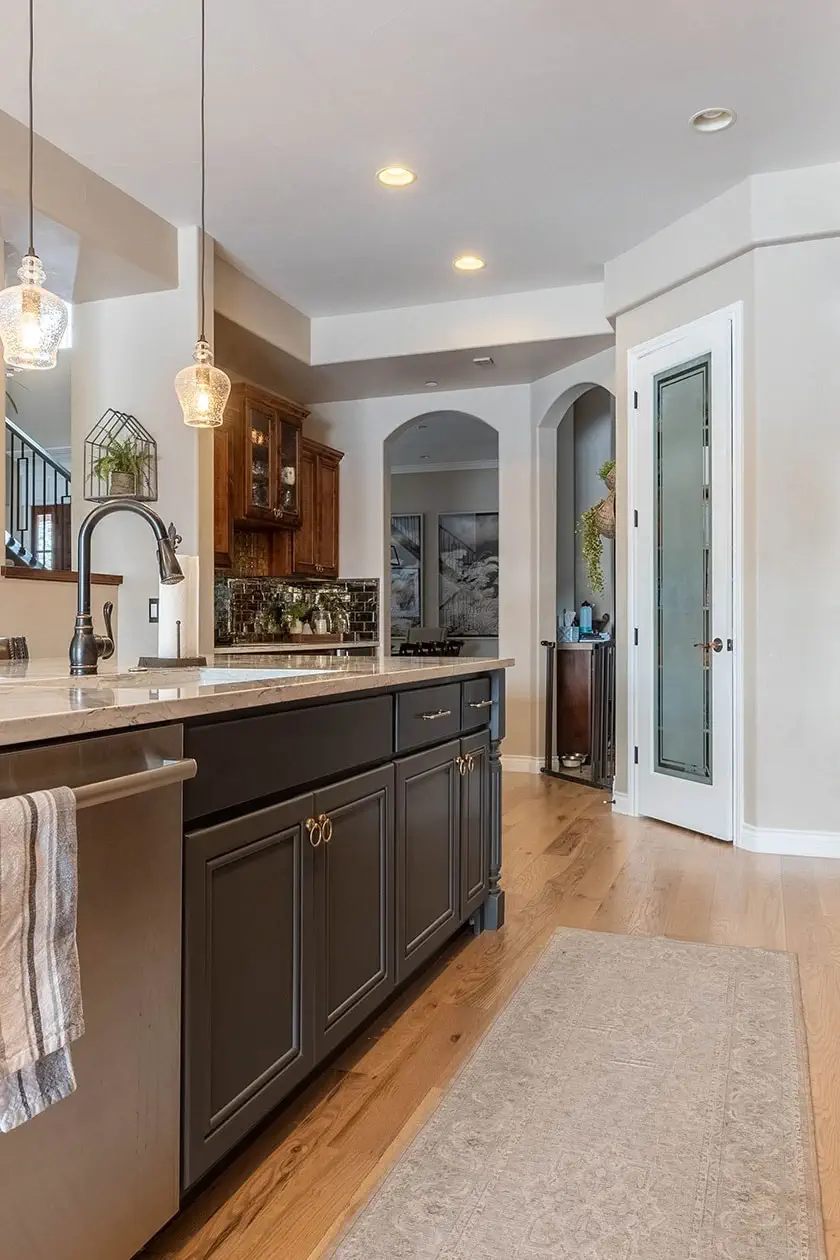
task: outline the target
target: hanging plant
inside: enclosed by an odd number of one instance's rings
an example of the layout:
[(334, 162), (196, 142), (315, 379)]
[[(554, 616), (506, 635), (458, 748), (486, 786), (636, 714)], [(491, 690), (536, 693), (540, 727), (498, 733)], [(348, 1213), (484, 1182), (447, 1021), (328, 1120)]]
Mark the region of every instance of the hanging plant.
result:
[(602, 566), (603, 546), (603, 537), (613, 538), (615, 534), (615, 460), (606, 460), (599, 470), (598, 475), (607, 487), (609, 495), (582, 513), (577, 530), (581, 538), (581, 553), (587, 567), (588, 582), (591, 590), (601, 596), (604, 592), (604, 579)]

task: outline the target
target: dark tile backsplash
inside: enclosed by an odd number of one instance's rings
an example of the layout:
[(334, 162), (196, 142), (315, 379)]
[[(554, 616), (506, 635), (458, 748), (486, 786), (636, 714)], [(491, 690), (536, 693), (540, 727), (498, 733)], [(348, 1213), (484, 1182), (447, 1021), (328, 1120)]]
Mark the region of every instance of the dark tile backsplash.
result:
[(220, 645), (236, 643), (267, 642), (281, 637), (265, 631), (266, 615), (279, 604), (301, 599), (315, 603), (318, 595), (325, 593), (339, 597), (349, 622), (349, 632), (359, 643), (378, 641), (379, 580), (375, 579), (343, 579), (335, 581), (312, 581), (265, 577), (231, 577), (217, 575), (215, 585), (215, 612), (216, 642)]

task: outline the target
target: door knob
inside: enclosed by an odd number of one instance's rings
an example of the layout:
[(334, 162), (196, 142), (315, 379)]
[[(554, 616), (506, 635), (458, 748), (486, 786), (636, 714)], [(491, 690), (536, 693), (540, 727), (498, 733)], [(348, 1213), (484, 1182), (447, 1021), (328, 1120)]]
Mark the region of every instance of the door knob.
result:
[(693, 646), (697, 648), (701, 648), (705, 650), (712, 650), (717, 653), (720, 653), (723, 649), (723, 640), (719, 637), (717, 637), (710, 642), (703, 642), (695, 643)]

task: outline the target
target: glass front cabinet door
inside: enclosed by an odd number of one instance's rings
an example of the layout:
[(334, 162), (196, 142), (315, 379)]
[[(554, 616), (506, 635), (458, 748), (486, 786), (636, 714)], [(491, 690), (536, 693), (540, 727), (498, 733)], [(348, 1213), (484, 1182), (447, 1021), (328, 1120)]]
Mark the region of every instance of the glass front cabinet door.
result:
[[(299, 488), (301, 432), (305, 410), (286, 400), (258, 393), (246, 387), (241, 396), (242, 409), (244, 469), (244, 501), (242, 515), (248, 521), (295, 528), (301, 524)], [(238, 399), (234, 396), (229, 411), (234, 416)], [(234, 395), (240, 391), (235, 387)]]
[(299, 491), (301, 425), (298, 420), (277, 413), (274, 497), (272, 506), (274, 518), (284, 525), (299, 525), (301, 521)]

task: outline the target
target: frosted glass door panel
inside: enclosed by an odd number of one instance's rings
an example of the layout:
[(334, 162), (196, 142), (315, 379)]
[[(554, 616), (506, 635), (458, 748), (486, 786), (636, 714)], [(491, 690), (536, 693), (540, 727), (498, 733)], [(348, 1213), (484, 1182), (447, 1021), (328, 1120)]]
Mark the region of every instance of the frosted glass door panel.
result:
[(707, 355), (654, 377), (655, 615), (655, 768), (659, 772), (706, 783), (712, 782), (712, 693), (709, 651), (695, 645), (711, 641), (711, 459), (709, 417), (711, 356)]

